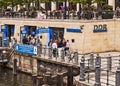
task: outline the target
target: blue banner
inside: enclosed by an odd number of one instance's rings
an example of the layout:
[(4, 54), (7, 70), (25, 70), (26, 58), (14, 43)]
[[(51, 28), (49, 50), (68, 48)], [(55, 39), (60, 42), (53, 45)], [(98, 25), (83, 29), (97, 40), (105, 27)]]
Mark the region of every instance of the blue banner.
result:
[(1, 31), (3, 32), (3, 45), (4, 47), (8, 46), (8, 43), (9, 45), (7, 34), (8, 36), (8, 26), (6, 25), (4, 25)]
[(28, 45), (22, 44), (16, 44), (15, 50), (16, 52), (28, 54), (35, 55), (37, 54), (37, 46)]
[(69, 32), (81, 33), (81, 29), (79, 29), (67, 28), (66, 31)]
[(51, 27), (47, 28), (40, 28), (36, 29), (36, 34), (47, 33), (46, 46), (47, 48), (48, 46), (48, 41), (49, 43), (50, 39), (53, 39), (53, 32)]
[(8, 31), (8, 26), (6, 25), (4, 25), (2, 29), (4, 39), (5, 38), (6, 39)]

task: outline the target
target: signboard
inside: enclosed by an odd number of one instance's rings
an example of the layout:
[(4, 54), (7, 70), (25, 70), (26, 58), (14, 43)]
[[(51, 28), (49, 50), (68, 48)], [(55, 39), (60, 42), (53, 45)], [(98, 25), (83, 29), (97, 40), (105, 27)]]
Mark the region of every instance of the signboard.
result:
[(49, 30), (51, 30), (47, 28), (41, 29), (43, 28), (39, 28), (36, 30), (36, 34), (45, 33), (49, 33)]
[(28, 54), (36, 55), (37, 53), (37, 46), (28, 45), (22, 44), (16, 44), (15, 51), (18, 52)]
[(81, 29), (76, 29), (68, 28), (66, 29), (68, 33), (69, 32), (81, 33)]
[(96, 33), (97, 32), (107, 32), (107, 25), (105, 24), (102, 25), (102, 24), (98, 25), (94, 25), (94, 30), (92, 31)]

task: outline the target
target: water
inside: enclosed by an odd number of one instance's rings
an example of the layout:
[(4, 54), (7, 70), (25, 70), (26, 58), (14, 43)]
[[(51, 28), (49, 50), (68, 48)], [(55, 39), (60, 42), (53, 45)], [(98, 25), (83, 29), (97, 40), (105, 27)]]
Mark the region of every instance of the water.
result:
[(5, 68), (1, 68), (0, 66), (0, 86), (33, 86), (32, 83), (32, 77), (29, 75), (22, 73), (18, 72), (20, 73), (17, 73), (17, 75), (13, 75), (12, 70)]

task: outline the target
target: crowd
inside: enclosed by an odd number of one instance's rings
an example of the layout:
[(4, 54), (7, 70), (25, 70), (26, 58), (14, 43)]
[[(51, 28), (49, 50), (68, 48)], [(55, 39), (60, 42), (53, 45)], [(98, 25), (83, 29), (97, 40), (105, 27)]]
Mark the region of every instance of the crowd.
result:
[(51, 48), (53, 52), (53, 56), (56, 57), (57, 54), (60, 58), (61, 54), (61, 51), (64, 50), (66, 55), (66, 51), (68, 51), (70, 46), (69, 41), (68, 39), (66, 42), (66, 40), (59, 37), (60, 38), (53, 40), (52, 38), (48, 44), (49, 48)]
[[(69, 50), (69, 45), (70, 47), (69, 40), (65, 40), (65, 39), (59, 37), (58, 39), (50, 39), (49, 43), (48, 41), (48, 46), (50, 50), (51, 48), (54, 57), (56, 57), (57, 54), (60, 58), (61, 54), (61, 50), (64, 50), (65, 52)], [(42, 46), (42, 42), (40, 41), (40, 37), (39, 36), (35, 36), (28, 35), (24, 36), (24, 37), (22, 41), (24, 45), (25, 44), (37, 46), (39, 55), (43, 52), (41, 52), (42, 50), (41, 51)]]

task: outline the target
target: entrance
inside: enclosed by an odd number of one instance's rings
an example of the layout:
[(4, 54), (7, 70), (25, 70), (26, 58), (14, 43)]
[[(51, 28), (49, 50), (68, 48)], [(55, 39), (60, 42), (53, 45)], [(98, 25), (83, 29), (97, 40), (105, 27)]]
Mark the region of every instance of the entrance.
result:
[(6, 25), (1, 25), (1, 31), (3, 34), (4, 46), (8, 46), (10, 41), (11, 41), (11, 37), (15, 36), (14, 35), (14, 31), (15, 25), (14, 25), (4, 24)]
[(25, 25), (22, 27), (20, 27), (21, 39), (20, 37), (21, 41), (19, 42), (22, 42), (23, 37), (27, 35), (30, 35), (34, 37), (36, 35), (36, 31), (35, 33), (37, 27), (35, 26), (31, 26)]
[(58, 39), (59, 37), (63, 39), (64, 37), (64, 28), (54, 27), (50, 27), (53, 31), (53, 33), (54, 39)]

